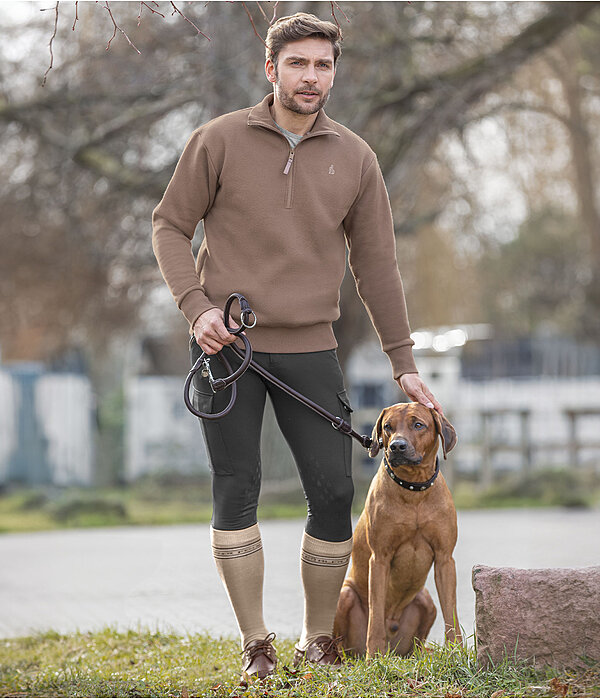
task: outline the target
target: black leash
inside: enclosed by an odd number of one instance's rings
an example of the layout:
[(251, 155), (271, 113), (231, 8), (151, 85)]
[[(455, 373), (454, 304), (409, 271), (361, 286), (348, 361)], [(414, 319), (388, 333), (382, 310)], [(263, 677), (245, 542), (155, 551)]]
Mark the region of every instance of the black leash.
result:
[[(224, 364), (229, 376), (222, 378), (213, 378), (210, 368), (209, 359), (213, 355), (208, 355), (203, 351), (188, 373), (184, 387), (184, 402), (189, 411), (197, 417), (210, 420), (218, 419), (226, 415), (232, 408), (237, 397), (237, 391), (236, 382), (249, 367), (331, 423), (333, 428), (354, 438), (364, 447), (368, 449), (372, 443), (371, 436), (357, 434), (347, 421), (331, 413), (302, 394), (280, 380), (266, 370), (252, 359), (252, 350), (250, 342), (244, 332), (248, 328), (256, 326), (256, 317), (245, 297), (238, 293), (234, 293), (229, 296), (224, 309), (224, 325), (230, 333), (241, 338), (245, 346), (243, 350), (233, 343), (228, 346), (242, 359), (242, 364), (234, 372), (230, 363), (220, 350), (215, 356)], [(231, 385), (232, 389), (230, 400), (226, 408), (217, 413), (211, 414), (204, 413), (195, 409), (189, 397), (189, 391), (194, 375), (202, 369), (203, 376), (208, 377), (211, 388), (215, 393), (222, 390)], [(237, 299), (240, 305), (241, 315), (241, 325), (236, 328), (230, 328), (227, 324), (232, 303)]]

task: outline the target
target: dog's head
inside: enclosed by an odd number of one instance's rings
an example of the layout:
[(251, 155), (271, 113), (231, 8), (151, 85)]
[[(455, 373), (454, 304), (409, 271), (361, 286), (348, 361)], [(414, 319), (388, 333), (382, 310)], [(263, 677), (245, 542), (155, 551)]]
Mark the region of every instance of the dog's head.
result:
[(455, 429), (443, 415), (416, 402), (395, 404), (382, 410), (372, 432), (372, 444), (368, 454), (373, 458), (379, 453), (380, 449), (384, 450), (390, 466), (418, 466), (423, 460), (434, 456), (438, 448), (438, 435), (441, 440), (444, 458), (456, 444), (457, 440)]

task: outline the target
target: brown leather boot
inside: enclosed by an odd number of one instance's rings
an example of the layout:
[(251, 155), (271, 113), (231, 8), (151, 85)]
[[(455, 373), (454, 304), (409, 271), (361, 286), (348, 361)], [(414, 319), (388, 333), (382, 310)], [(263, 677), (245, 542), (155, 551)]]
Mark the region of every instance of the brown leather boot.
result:
[(242, 680), (250, 680), (253, 678), (263, 679), (274, 672), (277, 664), (277, 656), (274, 648), (272, 642), (275, 638), (275, 633), (271, 633), (262, 640), (256, 640), (247, 644), (242, 653), (242, 660), (243, 664), (242, 673)]
[(293, 661), (294, 667), (298, 667), (303, 661), (314, 663), (320, 665), (330, 665), (339, 669), (342, 663), (342, 659), (338, 645), (341, 641), (343, 637), (334, 637), (327, 635), (322, 635), (309, 644), (306, 650), (301, 650), (296, 645)]

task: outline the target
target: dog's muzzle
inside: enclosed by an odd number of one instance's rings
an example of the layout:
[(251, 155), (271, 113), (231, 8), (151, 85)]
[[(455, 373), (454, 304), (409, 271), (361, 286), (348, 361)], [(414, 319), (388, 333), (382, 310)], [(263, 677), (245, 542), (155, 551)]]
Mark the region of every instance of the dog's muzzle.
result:
[(393, 439), (388, 445), (387, 450), (387, 456), (389, 463), (393, 466), (399, 466), (403, 465), (410, 466), (417, 466), (422, 463), (423, 455), (418, 455), (413, 446), (403, 437)]

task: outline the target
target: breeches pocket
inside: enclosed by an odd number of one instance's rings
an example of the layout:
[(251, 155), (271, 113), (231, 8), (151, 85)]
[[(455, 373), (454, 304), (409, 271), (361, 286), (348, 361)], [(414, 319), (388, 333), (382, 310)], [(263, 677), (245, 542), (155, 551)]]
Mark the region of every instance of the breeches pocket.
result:
[[(232, 463), (228, 455), (227, 446), (220, 423), (222, 419), (212, 420), (198, 418), (204, 439), (209, 460), (209, 469), (216, 475), (233, 475)], [(225, 393), (229, 394), (229, 390), (215, 394), (212, 390), (208, 378), (202, 377), (202, 372), (198, 371), (194, 376), (192, 383), (193, 390), (191, 400), (194, 408), (203, 413), (214, 413), (225, 408), (220, 405), (225, 397)], [(192, 336), (190, 340), (190, 352), (192, 365), (196, 362), (202, 351), (195, 341)]]
[[(348, 434), (341, 433), (343, 440), (343, 449), (345, 469), (346, 476), (352, 476), (352, 439)], [(353, 410), (349, 401), (346, 390), (344, 390), (337, 392), (337, 396), (340, 410), (340, 417), (342, 418), (351, 425), (351, 414)]]
[[(233, 474), (232, 464), (227, 451), (227, 444), (224, 437), (220, 423), (220, 419), (215, 420), (201, 419), (199, 418), (209, 460), (209, 468), (214, 474), (221, 475), (229, 475)], [(192, 404), (196, 410), (206, 413), (211, 413), (215, 412), (214, 404), (216, 395), (212, 393), (208, 394), (200, 391), (194, 387), (192, 399)]]

